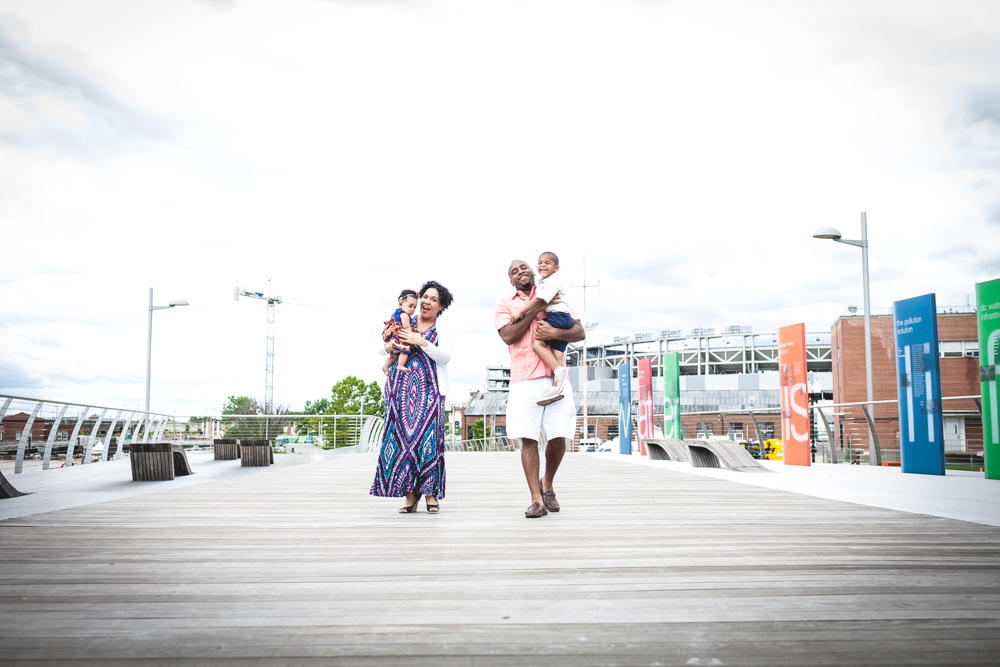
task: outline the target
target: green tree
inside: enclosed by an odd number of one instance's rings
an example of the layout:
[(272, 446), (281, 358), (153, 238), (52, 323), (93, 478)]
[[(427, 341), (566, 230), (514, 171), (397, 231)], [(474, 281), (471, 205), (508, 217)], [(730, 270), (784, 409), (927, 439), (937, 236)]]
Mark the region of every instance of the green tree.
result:
[(312, 401), (306, 401), (303, 410), (303, 414), (312, 414), (316, 415), (321, 414), (328, 414), (331, 404), (330, 400), (323, 398)]
[[(377, 382), (365, 384), (363, 380), (354, 376), (348, 376), (332, 386), (330, 399), (322, 398), (312, 401), (306, 401), (301, 417), (296, 420), (294, 427), (296, 434), (303, 435), (309, 433), (318, 434), (320, 430), (320, 420), (317, 415), (354, 415), (383, 416), (385, 410), (382, 389)], [(323, 432), (324, 442), (331, 446), (335, 440), (339, 447), (355, 444), (358, 436), (357, 421), (325, 419), (323, 423)]]
[(484, 424), (484, 420), (481, 418), (476, 420), (474, 424), (470, 428), (471, 439), (481, 439), (490, 437), (490, 430), (488, 425)]
[(262, 408), (254, 398), (245, 396), (229, 396), (227, 402), (222, 411), (222, 415), (245, 415), (262, 414)]
[(279, 406), (274, 410), (275, 417), (267, 420), (261, 419), (238, 419), (242, 415), (261, 415), (265, 413), (264, 406), (251, 397), (243, 396), (229, 396), (221, 414), (232, 417), (223, 420), (226, 425), (225, 437), (239, 439), (267, 439), (272, 440), (283, 432), (284, 427), (288, 424), (288, 419), (278, 419), (277, 415), (286, 413), (285, 409)]
[(361, 379), (354, 376), (348, 376), (334, 385), (331, 391), (332, 395), (330, 404), (331, 414), (353, 415), (362, 414), (380, 416), (384, 414), (384, 403), (382, 390), (377, 382), (372, 382), (366, 385)]
[[(314, 401), (305, 401), (304, 408), (302, 414), (307, 415), (320, 415), (331, 414), (330, 409), (331, 403), (329, 399), (321, 398)], [(294, 427), (296, 434), (301, 435), (306, 435), (310, 433), (318, 434), (320, 419), (300, 418), (296, 420)]]

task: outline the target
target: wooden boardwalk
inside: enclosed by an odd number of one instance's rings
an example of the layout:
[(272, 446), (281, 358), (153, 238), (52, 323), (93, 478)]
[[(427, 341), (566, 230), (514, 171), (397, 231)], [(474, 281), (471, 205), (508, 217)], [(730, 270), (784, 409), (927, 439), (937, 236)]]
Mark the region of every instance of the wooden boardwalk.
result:
[(448, 495), (439, 514), (396, 515), (400, 501), (367, 497), (375, 462), (374, 455), (353, 455), (0, 522), (0, 664), (49, 665), (600, 665), (947, 665), (1000, 663), (1000, 528), (834, 501), (583, 455), (568, 455), (556, 487), (564, 512), (533, 521), (522, 518), (528, 499), (516, 454), (448, 454)]

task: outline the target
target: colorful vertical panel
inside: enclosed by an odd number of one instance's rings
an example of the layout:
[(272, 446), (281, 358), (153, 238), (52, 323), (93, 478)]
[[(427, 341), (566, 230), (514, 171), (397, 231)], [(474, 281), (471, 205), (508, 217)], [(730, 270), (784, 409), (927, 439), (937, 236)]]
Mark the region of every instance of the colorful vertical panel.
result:
[(930, 294), (894, 302), (894, 321), (901, 458), (901, 471), (908, 473), (945, 475), (944, 434), (941, 406), (941, 382), (935, 294)]
[(778, 328), (779, 365), (780, 375), (783, 456), (785, 464), (807, 466), (811, 464), (811, 452), (806, 353), (804, 323)]
[(663, 381), (664, 403), (664, 437), (668, 439), (682, 439), (680, 391), (679, 386), (680, 371), (679, 366), (679, 353), (672, 352), (663, 355)]
[(640, 444), (640, 455), (647, 455), (645, 440), (654, 437), (654, 418), (652, 372), (652, 359), (647, 359), (638, 360), (638, 379), (639, 399), (638, 406), (639, 410), (638, 421)]
[(1000, 279), (976, 284), (978, 337), (980, 349), (980, 372), (985, 464), (985, 475), (987, 479), (1000, 479), (1000, 420), (997, 391), (996, 367), (1000, 354)]
[(631, 368), (629, 364), (620, 364), (618, 368), (619, 406), (619, 453), (632, 455), (632, 430), (631, 425), (632, 421), (631, 404)]

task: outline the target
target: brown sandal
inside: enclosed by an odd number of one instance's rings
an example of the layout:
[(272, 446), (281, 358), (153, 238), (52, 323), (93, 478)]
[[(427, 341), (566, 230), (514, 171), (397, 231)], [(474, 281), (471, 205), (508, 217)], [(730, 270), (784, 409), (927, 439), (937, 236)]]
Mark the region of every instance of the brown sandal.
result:
[(527, 509), (525, 513), (526, 518), (539, 518), (548, 514), (548, 512), (542, 504), (535, 502), (533, 502)]
[(543, 505), (548, 511), (555, 512), (559, 512), (561, 508), (556, 498), (554, 491), (545, 492), (543, 486), (543, 480), (539, 479), (539, 490), (543, 499)]

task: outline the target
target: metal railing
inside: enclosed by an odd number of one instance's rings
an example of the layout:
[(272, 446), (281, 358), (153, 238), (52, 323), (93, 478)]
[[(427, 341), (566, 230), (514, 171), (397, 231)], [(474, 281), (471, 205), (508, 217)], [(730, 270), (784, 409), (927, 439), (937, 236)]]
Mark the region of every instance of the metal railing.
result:
[[(879, 466), (884, 463), (899, 462), (898, 458), (883, 459), (884, 453), (878, 438), (878, 430), (875, 423), (879, 418), (889, 423), (896, 422), (898, 431), (898, 413), (893, 416), (880, 418), (873, 414), (874, 405), (898, 405), (898, 399), (887, 399), (869, 402), (865, 401), (810, 406), (820, 418), (827, 436), (827, 444), (832, 463), (837, 463), (835, 439), (824, 409), (834, 410), (855, 407), (861, 410), (870, 439), (868, 448), (869, 464)], [(942, 397), (940, 402), (953, 401), (973, 401), (981, 417), (981, 395), (962, 396)], [(855, 464), (860, 456), (856, 458), (853, 443), (849, 439), (848, 446), (850, 462)], [(841, 412), (830, 415), (849, 421), (860, 421), (857, 417)], [(966, 450), (969, 440), (963, 437), (962, 448)], [(894, 448), (886, 451), (899, 454), (899, 450)], [(947, 449), (948, 439), (946, 435), (944, 443)]]
[(62, 454), (69, 465), (73, 465), (79, 447), (81, 464), (91, 463), (96, 451), (100, 453), (100, 461), (108, 460), (112, 448), (118, 455), (127, 442), (146, 442), (159, 440), (172, 416), (161, 413), (81, 403), (42, 400), (33, 398), (7, 395), (0, 395), (0, 455), (9, 458), (13, 454), (15, 475), (23, 472), (25, 457), (41, 460), (41, 469), (49, 469), (52, 456)]
[(214, 438), (274, 439), (282, 434), (305, 435), (314, 431), (318, 445), (326, 449), (352, 448), (356, 451), (378, 451), (384, 428), (382, 417), (369, 415), (224, 415), (220, 417), (179, 416), (126, 408), (7, 395), (0, 395), (0, 465), (13, 459), (13, 474), (21, 474), (27, 461), (40, 461), (41, 470), (49, 470), (53, 458), (62, 460), (64, 466), (103, 462), (124, 456), (130, 443), (176, 441), (185, 446), (211, 447)]
[(454, 441), (445, 440), (445, 451), (477, 451), (481, 452), (500, 451), (516, 451), (520, 448), (515, 439), (509, 439), (505, 436), (497, 436), (484, 438)]
[[(866, 405), (894, 405), (899, 402), (895, 399), (877, 401), (814, 405), (808, 406), (816, 413), (814, 445), (816, 449), (815, 456), (816, 461), (835, 463), (842, 462), (855, 463), (868, 456), (869, 439), (876, 454), (871, 460), (873, 465), (899, 462), (899, 448), (882, 448), (877, 441), (876, 423), (898, 422), (898, 414), (894, 412), (892, 416), (873, 414)], [(772, 438), (782, 439), (781, 422), (772, 419), (781, 414), (780, 407), (733, 410), (699, 410), (681, 413), (681, 417), (698, 419), (696, 437), (717, 437), (741, 441), (759, 441)], [(969, 466), (975, 467), (976, 454), (982, 447), (982, 440), (968, 435), (952, 438), (946, 433), (945, 438), (947, 458), (958, 460), (960, 453), (972, 450)], [(617, 435), (618, 415), (589, 416), (589, 425), (595, 437), (599, 432), (599, 423), (610, 421), (616, 430), (609, 438)], [(843, 429), (843, 443), (838, 457), (838, 442), (828, 421), (829, 416), (841, 418), (847, 427)], [(964, 401), (976, 404), (975, 413), (970, 410), (969, 415), (978, 413), (981, 418), (981, 400), (979, 395), (943, 397), (941, 401)], [(749, 417), (756, 437), (750, 438), (749, 429), (734, 428), (731, 419), (737, 416)], [(578, 451), (582, 430), (582, 418), (578, 417), (574, 440), (568, 444), (568, 451)], [(828, 415), (824, 410), (858, 408), (858, 415), (840, 414)], [(637, 416), (633, 411), (633, 450), (638, 446), (638, 429)], [(706, 417), (718, 417), (726, 433), (712, 434), (713, 428), (717, 422)], [(656, 429), (662, 426), (662, 415), (656, 415)], [(757, 421), (761, 417), (771, 417), (766, 421)], [(869, 432), (875, 432), (875, 438), (869, 438)], [(853, 424), (861, 424), (864, 428), (855, 428)], [(689, 432), (683, 437), (691, 437)]]
[(272, 439), (287, 433), (294, 435), (313, 436), (316, 445), (324, 449), (339, 449), (356, 446), (359, 451), (376, 451), (381, 442), (385, 423), (381, 417), (370, 415), (317, 415), (283, 414), (278, 415), (225, 415), (215, 418), (218, 423), (217, 429), (228, 438)]

